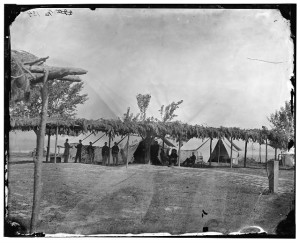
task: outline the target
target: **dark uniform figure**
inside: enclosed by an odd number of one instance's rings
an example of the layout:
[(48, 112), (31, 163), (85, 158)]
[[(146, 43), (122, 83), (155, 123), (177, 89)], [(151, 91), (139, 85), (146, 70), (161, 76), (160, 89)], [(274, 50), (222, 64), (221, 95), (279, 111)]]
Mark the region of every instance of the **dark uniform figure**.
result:
[(113, 163), (114, 165), (118, 165), (118, 158), (119, 148), (116, 142), (115, 142), (113, 147), (112, 148), (112, 153)]
[(188, 158), (184, 161), (182, 165), (185, 166), (193, 166), (194, 165), (196, 160), (196, 155), (195, 157), (194, 152), (192, 152), (192, 156)]
[(177, 153), (176, 149), (172, 149), (171, 155), (169, 157), (169, 166), (176, 165), (178, 156)]
[(153, 165), (159, 165), (160, 163), (160, 162), (158, 158), (159, 149), (159, 145), (157, 141), (156, 140), (152, 146), (151, 144), (150, 153), (150, 158)]
[(109, 147), (107, 146), (107, 142), (105, 142), (105, 144), (102, 148), (102, 152), (103, 164), (108, 165), (109, 165), (108, 162), (109, 151)]
[(79, 140), (79, 144), (76, 146), (74, 147), (78, 149), (77, 150), (75, 158), (75, 163), (77, 163), (77, 159), (79, 159), (79, 163), (81, 163), (81, 158), (82, 146), (82, 142), (81, 144), (82, 140)]
[(160, 156), (161, 162), (164, 166), (167, 162), (168, 160), (168, 158), (164, 150), (162, 148), (161, 150)]
[(70, 146), (68, 142), (68, 139), (66, 139), (66, 142), (64, 144), (64, 149), (65, 147), (64, 154), (64, 163), (68, 163), (69, 155)]
[(94, 163), (94, 149), (92, 145), (92, 143), (91, 141), (88, 147), (87, 146), (88, 158), (88, 162), (92, 164)]

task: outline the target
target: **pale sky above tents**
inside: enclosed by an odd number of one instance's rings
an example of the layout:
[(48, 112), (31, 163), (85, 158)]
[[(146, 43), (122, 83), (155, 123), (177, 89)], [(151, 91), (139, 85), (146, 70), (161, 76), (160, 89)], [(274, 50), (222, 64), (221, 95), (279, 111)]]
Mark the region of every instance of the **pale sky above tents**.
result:
[(89, 99), (85, 104), (78, 107), (78, 117), (93, 119), (122, 116), (130, 106), (133, 113), (138, 112), (135, 96), (139, 93), (152, 95), (148, 115), (159, 117), (159, 107), (175, 101), (184, 100), (177, 112), (179, 120), (193, 124), (204, 124), (210, 126), (235, 126), (243, 128), (259, 128), (263, 125), (268, 126), (267, 116), (280, 108), (289, 97), (290, 87), (289, 80), (293, 70), (293, 44), (290, 38), (290, 25), (277, 10), (260, 10), (150, 9), (97, 9), (93, 12), (89, 9), (72, 9), (73, 14), (69, 16), (55, 13), (53, 8), (53, 16), (44, 16), (48, 9), (37, 9), (38, 16), (30, 17), (28, 13), (20, 14), (11, 27), (11, 45), (13, 49), (21, 49), (32, 53), (40, 57), (51, 56), (46, 64), (60, 66), (72, 66), (86, 69), (89, 73), (83, 76), (84, 84), (84, 93), (88, 93)]

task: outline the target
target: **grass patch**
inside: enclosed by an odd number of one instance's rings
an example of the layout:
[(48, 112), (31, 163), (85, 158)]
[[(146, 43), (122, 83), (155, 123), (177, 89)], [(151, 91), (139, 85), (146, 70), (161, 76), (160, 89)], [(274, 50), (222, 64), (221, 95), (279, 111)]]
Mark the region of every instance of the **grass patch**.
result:
[[(200, 232), (206, 227), (211, 231), (226, 233), (235, 232), (246, 226), (258, 225), (271, 234), (275, 233), (276, 226), (290, 211), (293, 198), (292, 190), (294, 182), (289, 171), (281, 171), (279, 184), (280, 190), (279, 194), (260, 195), (267, 185), (267, 179), (262, 171), (254, 173), (252, 169), (208, 168), (184, 168), (137, 165), (126, 167), (108, 167), (96, 165), (71, 163), (69, 164), (43, 164), (43, 193), (40, 216), (39, 229), (45, 233), (102, 234), (168, 232), (172, 234), (178, 234)], [(9, 169), (9, 190), (8, 201), (10, 218), (21, 221), (28, 230), (30, 221), (33, 183), (33, 164), (10, 164)]]

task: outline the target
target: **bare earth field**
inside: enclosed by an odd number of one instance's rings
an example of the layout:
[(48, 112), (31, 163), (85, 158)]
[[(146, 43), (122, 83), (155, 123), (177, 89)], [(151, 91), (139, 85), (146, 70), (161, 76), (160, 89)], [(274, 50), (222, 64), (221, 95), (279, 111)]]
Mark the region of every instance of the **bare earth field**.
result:
[[(123, 166), (115, 167), (109, 167), (87, 164), (62, 163), (57, 164), (43, 163), (43, 195), (41, 205), (39, 231), (49, 234), (62, 233), (91, 235), (96, 234), (132, 234), (165, 232), (176, 234), (203, 232), (203, 227), (208, 227), (209, 231), (226, 234), (238, 231), (243, 227), (255, 225), (261, 227), (269, 234), (274, 234), (276, 226), (290, 211), (293, 198), (294, 170), (280, 170), (279, 194), (261, 194), (269, 186), (264, 169), (238, 168), (189, 168), (165, 167), (146, 165), (130, 165), (127, 169)], [(31, 210), (33, 191), (33, 163), (11, 163), (8, 168), (9, 188), (8, 200), (9, 210), (9, 217), (20, 222), (28, 229), (30, 224)], [(207, 214), (203, 214), (203, 209)]]

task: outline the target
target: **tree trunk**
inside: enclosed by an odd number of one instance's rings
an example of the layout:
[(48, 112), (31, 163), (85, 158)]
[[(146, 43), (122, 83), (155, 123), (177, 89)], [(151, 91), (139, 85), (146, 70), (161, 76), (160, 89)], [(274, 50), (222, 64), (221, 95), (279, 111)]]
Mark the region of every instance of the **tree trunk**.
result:
[(50, 133), (50, 129), (49, 127), (48, 136), (47, 151), (46, 159), (46, 163), (50, 162), (49, 161), (50, 146), (50, 137), (51, 137)]
[(55, 145), (55, 152), (54, 159), (54, 163), (56, 163), (56, 158), (57, 150), (57, 146), (58, 132), (58, 125), (56, 126), (56, 130)]
[(211, 161), (212, 149), (212, 138), (210, 138), (210, 153), (209, 162), (209, 166), (211, 166), (211, 162), (213, 161)]
[(248, 140), (246, 140), (245, 143), (245, 148), (244, 161), (244, 168), (246, 168), (247, 154), (247, 146)]
[(277, 148), (275, 148), (275, 160), (277, 160)]
[(232, 168), (232, 146), (233, 148), (232, 141), (232, 135), (231, 137), (231, 141), (230, 139), (231, 145), (230, 158), (230, 168)]
[(38, 149), (39, 139), (39, 135), (40, 131), (41, 130), (38, 129), (34, 130), (34, 131), (36, 135), (36, 142), (35, 151), (34, 149), (35, 153), (33, 155), (33, 161), (35, 162), (37, 159), (38, 155), (38, 151), (37, 147)]
[(40, 203), (42, 191), (42, 168), (43, 156), (44, 142), (46, 126), (47, 117), (48, 101), (48, 86), (47, 82), (48, 78), (48, 72), (46, 72), (44, 77), (43, 86), (41, 94), (42, 98), (42, 107), (41, 114), (40, 129), (38, 145), (37, 151), (38, 155), (38, 159), (35, 161), (34, 174), (34, 182), (33, 201), (31, 221), (30, 229), (30, 233), (32, 234), (37, 232), (37, 226), (39, 215)]

